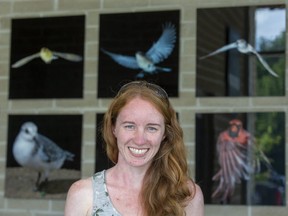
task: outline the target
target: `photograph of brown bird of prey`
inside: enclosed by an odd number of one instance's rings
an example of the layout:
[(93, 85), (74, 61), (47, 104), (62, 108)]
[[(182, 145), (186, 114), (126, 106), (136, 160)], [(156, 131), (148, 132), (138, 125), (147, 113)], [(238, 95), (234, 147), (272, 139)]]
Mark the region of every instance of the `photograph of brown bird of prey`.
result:
[(121, 85), (127, 81), (136, 80), (146, 80), (158, 84), (165, 89), (170, 97), (178, 97), (179, 53), (179, 28), (180, 10), (173, 10), (169, 11), (138, 12), (128, 13), (100, 14), (99, 46), (98, 81), (98, 98), (105, 98), (113, 97)]
[(81, 146), (82, 116), (78, 115), (10, 115), (8, 123), (8, 141), (7, 156), (5, 194), (6, 197), (23, 198), (43, 198), (47, 199), (54, 198), (60, 199), (65, 198), (68, 189), (73, 182), (80, 177)]
[(266, 5), (244, 6), (209, 8), (197, 8), (197, 14), (196, 71), (196, 97), (216, 97), (267, 96), (285, 96), (285, 66), (286, 28), (286, 10), (284, 5), (279, 4), (277, 5)]
[(47, 17), (27, 18), (13, 18), (11, 24), (11, 41), (9, 91), (9, 99), (34, 99), (67, 98), (83, 98), (84, 43), (85, 16), (81, 15), (76, 16)]
[[(274, 113), (270, 113), (207, 114), (196, 114), (196, 131), (197, 149), (196, 160), (197, 164), (196, 177), (202, 184), (207, 203), (226, 205), (232, 204), (251, 205), (285, 205), (285, 154), (285, 114), (280, 112)], [(206, 133), (206, 139), (202, 136)]]

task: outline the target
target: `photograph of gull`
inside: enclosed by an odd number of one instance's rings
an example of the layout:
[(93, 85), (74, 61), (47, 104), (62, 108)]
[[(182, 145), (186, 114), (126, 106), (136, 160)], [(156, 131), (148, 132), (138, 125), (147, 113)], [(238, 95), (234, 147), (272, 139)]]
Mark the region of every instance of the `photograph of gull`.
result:
[(85, 15), (76, 15), (74, 16), (60, 16), (46, 17), (24, 18), (13, 18), (11, 22), (11, 35), (9, 87), (9, 99), (30, 99), (83, 98), (84, 62)]
[(158, 84), (167, 91), (169, 97), (178, 97), (179, 89), (178, 85), (179, 75), (179, 47), (180, 19), (180, 10), (169, 10), (165, 11), (134, 12), (122, 13), (100, 14), (99, 43), (99, 49), (97, 98), (110, 98), (115, 96), (115, 92), (117, 92), (122, 84), (134, 80), (146, 80)]
[(40, 52), (30, 55), (19, 60), (13, 64), (12, 63), (12, 68), (17, 68), (22, 66), (36, 58), (41, 58), (46, 64), (50, 64), (53, 60), (60, 58), (59, 57), (67, 60), (77, 62), (82, 61), (82, 57), (78, 55), (70, 53), (67, 53), (52, 51), (44, 46), (43, 48), (41, 48)]
[(102, 48), (101, 51), (111, 57), (114, 61), (123, 66), (132, 69), (142, 70), (135, 76), (138, 78), (143, 78), (147, 72), (151, 74), (161, 72), (171, 72), (171, 68), (160, 67), (160, 66), (155, 65), (161, 62), (165, 59), (169, 57), (173, 50), (175, 45), (176, 39), (176, 31), (175, 26), (171, 23), (165, 23), (163, 26), (163, 31), (160, 37), (151, 47), (148, 51), (144, 53), (140, 51), (136, 51), (135, 56), (128, 56), (120, 54), (112, 53)]
[(21, 166), (29, 168), (34, 170), (38, 173), (38, 177), (35, 184), (35, 190), (38, 190), (41, 183), (48, 181), (49, 175), (51, 171), (61, 168), (65, 160), (70, 161), (74, 161), (74, 154), (68, 151), (62, 149), (53, 141), (47, 137), (43, 135), (38, 132), (38, 128), (36, 124), (32, 122), (25, 122), (22, 126), (13, 144), (13, 155), (15, 159)]
[(18, 198), (65, 199), (68, 190), (72, 183), (81, 177), (81, 154), (82, 132), (82, 115), (18, 115), (9, 115), (8, 121), (7, 156), (5, 182), (5, 197)]
[(247, 54), (254, 54), (258, 59), (266, 70), (273, 76), (278, 77), (278, 75), (272, 70), (268, 64), (255, 49), (255, 48), (248, 43), (243, 39), (240, 39), (235, 42), (231, 43), (220, 48), (204, 56), (200, 57), (200, 60), (202, 60), (207, 58), (232, 49), (237, 49), (240, 53)]

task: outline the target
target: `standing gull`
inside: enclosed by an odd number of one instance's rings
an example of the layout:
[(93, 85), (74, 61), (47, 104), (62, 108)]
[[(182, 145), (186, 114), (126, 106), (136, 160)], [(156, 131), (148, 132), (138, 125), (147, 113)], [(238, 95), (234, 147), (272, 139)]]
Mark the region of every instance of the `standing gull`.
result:
[(20, 131), (17, 136), (14, 142), (13, 147), (13, 154), (15, 159), (21, 166), (29, 168), (34, 170), (38, 172), (38, 177), (36, 183), (36, 189), (38, 189), (40, 185), (43, 181), (47, 181), (50, 171), (61, 168), (65, 160), (73, 161), (74, 154), (71, 153), (62, 149), (50, 139), (42, 135), (37, 132), (37, 127), (34, 123), (30, 122), (25, 122), (21, 127)]
[(264, 68), (272, 75), (276, 77), (278, 77), (278, 76), (271, 68), (268, 64), (262, 57), (254, 48), (253, 46), (248, 43), (243, 39), (240, 39), (235, 42), (224, 46), (204, 56), (200, 57), (200, 60), (204, 59), (211, 56), (224, 52), (231, 49), (237, 48), (237, 49), (240, 53), (247, 54), (254, 54), (258, 59)]
[(155, 65), (161, 62), (169, 56), (172, 52), (174, 48), (176, 40), (176, 31), (175, 26), (171, 23), (166, 23), (163, 27), (163, 31), (158, 41), (154, 43), (150, 49), (145, 53), (140, 51), (136, 51), (135, 56), (128, 56), (120, 54), (113, 53), (108, 51), (104, 49), (101, 49), (102, 52), (106, 54), (110, 57), (117, 63), (124, 67), (132, 69), (141, 69), (142, 71), (135, 76), (139, 78), (144, 78), (144, 73), (148, 73), (153, 74), (159, 72), (171, 72), (171, 68), (166, 68), (157, 66)]

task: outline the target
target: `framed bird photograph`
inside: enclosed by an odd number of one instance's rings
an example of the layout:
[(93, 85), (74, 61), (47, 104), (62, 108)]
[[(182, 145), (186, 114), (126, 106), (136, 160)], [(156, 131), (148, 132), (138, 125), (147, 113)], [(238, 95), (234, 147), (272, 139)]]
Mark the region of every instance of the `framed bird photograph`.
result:
[(85, 19), (85, 15), (78, 15), (76, 16), (46, 17), (36, 18), (13, 18), (11, 24), (11, 47), (10, 60), (9, 99), (39, 99), (62, 98), (83, 98), (83, 81), (84, 59)]
[(286, 12), (285, 5), (266, 5), (256, 6), (227, 7), (219, 8), (197, 8), (197, 23), (196, 78), (196, 97), (218, 97), (257, 96), (285, 96), (285, 67), (286, 27)]
[(9, 115), (8, 122), (7, 154), (5, 188), (5, 197), (10, 198), (53, 199), (65, 199), (69, 188), (73, 182), (81, 178), (81, 153), (82, 131), (82, 115)]
[(98, 88), (97, 92), (98, 98), (109, 98), (114, 97), (122, 84), (134, 80), (146, 80), (159, 85), (165, 89), (170, 97), (178, 97), (179, 63), (179, 31), (180, 10), (170, 10), (168, 11), (138, 12), (126, 13), (100, 14), (99, 47), (98, 78)]
[(205, 113), (196, 113), (196, 181), (200, 185), (204, 195), (205, 204), (230, 205), (257, 205), (280, 206), (286, 205), (286, 198), (285, 194), (286, 190), (285, 159), (285, 112), (256, 112), (254, 113), (219, 113), (215, 114)]
[(104, 113), (97, 113), (96, 116), (96, 149), (95, 156), (96, 154), (95, 167), (95, 172), (99, 172), (103, 170), (106, 170), (110, 168), (114, 165), (112, 161), (110, 161), (108, 157), (107, 157), (104, 140), (103, 141), (102, 133), (103, 121)]

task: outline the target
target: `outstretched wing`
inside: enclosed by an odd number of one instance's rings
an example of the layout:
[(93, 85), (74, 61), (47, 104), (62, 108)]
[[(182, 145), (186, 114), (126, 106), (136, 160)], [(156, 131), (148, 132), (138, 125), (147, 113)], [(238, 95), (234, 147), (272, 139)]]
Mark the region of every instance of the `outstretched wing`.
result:
[(139, 67), (137, 63), (136, 58), (132, 56), (126, 56), (119, 54), (112, 53), (108, 51), (104, 50), (106, 49), (101, 49), (101, 51), (108, 55), (110, 57), (116, 62), (122, 66), (132, 69), (139, 69)]
[(156, 43), (154, 43), (152, 47), (146, 52), (146, 56), (155, 64), (156, 64), (162, 61), (168, 57), (172, 52), (174, 48), (176, 40), (176, 31), (175, 26), (171, 23), (166, 23), (163, 28), (163, 30), (162, 34)]
[(40, 57), (40, 54), (39, 53), (35, 53), (35, 54), (30, 55), (21, 59), (14, 63), (11, 67), (14, 68), (18, 68), (22, 66), (32, 60), (38, 57)]
[(66, 53), (53, 51), (53, 54), (69, 61), (72, 61), (77, 62), (82, 61), (83, 58), (79, 55), (74, 54), (70, 53)]
[(260, 62), (268, 72), (272, 75), (276, 77), (278, 77), (278, 76), (271, 68), (268, 64), (256, 50), (250, 45), (253, 49), (251, 49), (251, 52), (256, 55), (256, 56)]
[(224, 52), (231, 49), (236, 48), (237, 48), (237, 43), (235, 42), (230, 44), (229, 44), (222, 47), (212, 52), (207, 55), (200, 57), (200, 60), (204, 59), (211, 56), (218, 54), (222, 52)]
[(221, 196), (224, 201), (228, 196), (232, 195), (234, 191), (235, 185), (237, 183), (242, 179), (249, 179), (249, 175), (252, 171), (252, 167), (250, 166), (249, 161), (247, 154), (247, 147), (252, 144), (244, 145), (236, 141), (231, 139), (231, 140), (227, 139), (227, 135), (224, 133), (229, 133), (226, 131), (220, 134), (218, 138), (217, 145), (218, 157), (220, 168), (218, 172), (213, 176), (213, 180), (219, 182), (217, 187), (213, 193), (212, 197)]

